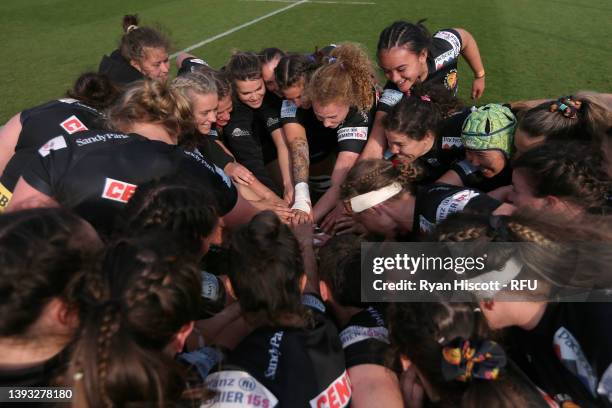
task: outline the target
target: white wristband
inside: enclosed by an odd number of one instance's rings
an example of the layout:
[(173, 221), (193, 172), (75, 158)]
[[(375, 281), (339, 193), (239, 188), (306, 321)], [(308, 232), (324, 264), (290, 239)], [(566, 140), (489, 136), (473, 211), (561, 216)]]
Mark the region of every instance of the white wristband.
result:
[(311, 208), (311, 201), (309, 191), (309, 185), (305, 182), (301, 182), (296, 184), (294, 189), (295, 193), (295, 197), (294, 202), (292, 209), (296, 209), (310, 214)]

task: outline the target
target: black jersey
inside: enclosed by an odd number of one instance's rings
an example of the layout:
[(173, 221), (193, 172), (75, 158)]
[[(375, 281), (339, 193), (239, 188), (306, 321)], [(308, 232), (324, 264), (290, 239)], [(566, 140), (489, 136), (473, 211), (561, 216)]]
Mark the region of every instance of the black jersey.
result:
[[(444, 29), (434, 33), (431, 46), (429, 50), (427, 59), (428, 75), (423, 83), (441, 83), (456, 96), (458, 86), (457, 73), (457, 65), (462, 46), (462, 40), (460, 35), (456, 30), (450, 29)], [(387, 113), (405, 96), (392, 81), (387, 81), (381, 98), (378, 105), (378, 110)]]
[(467, 210), (490, 213), (499, 207), (502, 203), (482, 192), (475, 189), (444, 184), (434, 184), (427, 186), (419, 186), (416, 191), (413, 224), (413, 231), (419, 231), (419, 235), (426, 235), (433, 231), (435, 225), (447, 218), (451, 214), (461, 212)]
[(312, 309), (315, 316), (316, 326), (307, 329), (262, 327), (257, 329), (244, 339), (229, 355), (218, 371), (207, 377), (206, 384), (209, 389), (216, 391), (216, 395), (201, 407), (317, 407), (344, 407), (349, 405), (351, 394), (350, 382), (346, 370), (342, 349), (335, 326), (320, 310), (324, 307), (321, 299), (313, 295), (305, 295), (308, 304), (317, 304)]
[(274, 191), (278, 190), (265, 168), (265, 165), (277, 159), (277, 152), (271, 133), (281, 127), (279, 115), (281, 101), (276, 95), (266, 92), (261, 108), (253, 109), (238, 100), (234, 100), (234, 108), (229, 121), (223, 130), (225, 144), (235, 157), (237, 162), (243, 165), (251, 171), (257, 179)]
[(476, 188), (482, 191), (487, 192), (494, 190), (498, 188), (512, 184), (512, 169), (508, 163), (502, 171), (493, 177), (489, 178), (485, 177), (479, 169), (474, 166), (466, 159), (456, 162), (449, 168), (456, 172), (460, 178), (464, 186)]
[(560, 405), (565, 401), (571, 401), (581, 407), (612, 407), (612, 325), (612, 303), (550, 303), (538, 325), (533, 330), (525, 330), (518, 328), (510, 329), (506, 348), (510, 356), (530, 378), (535, 384), (556, 400)]
[(34, 153), (37, 157), (23, 173), (24, 179), (35, 189), (52, 197), (62, 205), (73, 210), (101, 232), (108, 232), (117, 213), (131, 197), (138, 185), (168, 175), (181, 174), (206, 190), (216, 198), (220, 215), (228, 213), (234, 206), (237, 200), (237, 193), (231, 181), (222, 170), (210, 163), (196, 152), (187, 152), (181, 147), (158, 141), (153, 141), (136, 134), (111, 133), (102, 131), (85, 131), (69, 139), (59, 135)]
[(373, 109), (370, 111), (359, 111), (356, 107), (351, 107), (346, 118), (341, 125), (334, 129), (325, 127), (322, 122), (318, 120), (312, 108), (305, 109), (296, 107), (292, 102), (284, 100), (282, 104), (281, 113), (281, 124), (295, 123), (300, 124), (305, 130), (309, 148), (310, 162), (315, 163), (324, 159), (331, 153), (345, 151), (357, 153), (361, 152), (366, 144), (369, 132), (373, 123)]
[(450, 116), (444, 120), (437, 131), (438, 136), (432, 148), (427, 153), (416, 160), (417, 164), (423, 168), (424, 172), (424, 176), (419, 182), (423, 184), (433, 183), (448, 171), (454, 163), (461, 161), (465, 158), (465, 150), (461, 138), (461, 130), (463, 122), (470, 113), (470, 109), (465, 109)]
[(193, 135), (188, 137), (189, 142), (184, 146), (188, 149), (192, 148), (198, 150), (203, 155), (205, 159), (222, 169), (230, 162), (234, 162), (234, 158), (230, 155), (215, 141), (217, 138), (217, 132), (213, 129), (209, 134), (203, 135), (198, 132)]
[(99, 65), (98, 72), (101, 74), (105, 74), (114, 82), (119, 85), (127, 85), (135, 81), (144, 79), (144, 75), (130, 64), (121, 54), (119, 50), (114, 50), (110, 56), (104, 55)]
[(189, 73), (198, 71), (201, 67), (209, 67), (209, 64), (205, 61), (199, 58), (195, 57), (191, 57), (183, 60), (179, 69), (176, 76), (181, 76)]
[(340, 332), (340, 339), (344, 350), (347, 368), (363, 364), (372, 364), (385, 366), (387, 354), (390, 348), (389, 343), (387, 324), (382, 313), (375, 306), (369, 306), (353, 316), (352, 316), (348, 323)]
[(75, 133), (91, 129), (99, 129), (103, 127), (104, 116), (101, 112), (75, 99), (64, 98), (22, 111), (20, 115), (20, 120), (22, 128), (15, 149), (15, 154), (7, 165), (2, 175), (0, 182), (9, 192), (13, 191), (14, 187), (23, 171), (27, 166), (32, 155), (26, 149), (37, 149), (47, 143), (50, 135), (63, 135), (70, 138)]

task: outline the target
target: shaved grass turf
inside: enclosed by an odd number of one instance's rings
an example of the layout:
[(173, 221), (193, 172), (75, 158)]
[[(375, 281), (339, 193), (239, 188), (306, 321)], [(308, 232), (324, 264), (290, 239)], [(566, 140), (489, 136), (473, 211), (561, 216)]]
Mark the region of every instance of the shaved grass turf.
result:
[[(364, 44), (373, 58), (379, 32), (394, 20), (402, 18), (414, 21), (428, 17), (427, 25), (432, 32), (439, 28), (463, 27), (474, 35), (479, 45), (487, 73), (485, 94), (481, 103), (558, 96), (585, 89), (612, 93), (612, 43), (609, 32), (612, 13), (612, 2), (605, 0), (578, 1), (560, 0), (545, 2), (529, 0), (418, 1), (394, 0), (367, 0), (378, 4), (371, 5), (305, 3), (191, 51), (216, 67), (222, 65), (234, 49), (255, 50), (273, 46), (293, 51), (312, 51), (315, 45), (323, 46), (331, 42), (354, 41)], [(0, 66), (0, 124), (19, 111), (62, 95), (81, 71), (96, 70), (102, 55), (116, 48), (121, 32), (121, 17), (127, 13), (138, 13), (144, 24), (160, 24), (171, 36), (177, 51), (290, 4), (286, 2), (227, 0), (107, 0), (103, 1), (47, 0), (1, 0), (0, 5), (0, 40), (2, 45), (3, 61)], [(472, 75), (466, 62), (460, 61), (460, 96), (468, 101)]]

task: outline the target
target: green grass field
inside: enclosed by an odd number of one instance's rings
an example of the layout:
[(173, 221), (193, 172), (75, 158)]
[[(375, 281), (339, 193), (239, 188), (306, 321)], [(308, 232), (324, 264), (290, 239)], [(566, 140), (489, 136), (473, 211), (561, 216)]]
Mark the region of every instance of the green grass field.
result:
[[(267, 46), (274, 46), (293, 51), (308, 51), (319, 45), (350, 40), (364, 44), (373, 57), (379, 32), (392, 21), (402, 18), (414, 20), (427, 17), (430, 30), (447, 27), (462, 27), (473, 33), (480, 47), (487, 73), (487, 85), (483, 102), (556, 96), (583, 89), (612, 93), (612, 43), (609, 32), (612, 15), (612, 2), (608, 0), (475, 0), (467, 1), (445, 0), (362, 0), (359, 5), (357, 1), (339, 0), (333, 3), (306, 2), (191, 51), (218, 68), (234, 49), (257, 50)], [(1, 0), (0, 5), (0, 35), (4, 57), (0, 67), (0, 122), (4, 122), (16, 112), (62, 95), (80, 72), (96, 69), (102, 55), (115, 49), (121, 33), (121, 17), (127, 13), (138, 13), (144, 24), (157, 24), (171, 34), (175, 52), (271, 12), (288, 6), (292, 1), (214, 0)], [(460, 63), (460, 95), (465, 98), (469, 93), (471, 77), (467, 63)]]

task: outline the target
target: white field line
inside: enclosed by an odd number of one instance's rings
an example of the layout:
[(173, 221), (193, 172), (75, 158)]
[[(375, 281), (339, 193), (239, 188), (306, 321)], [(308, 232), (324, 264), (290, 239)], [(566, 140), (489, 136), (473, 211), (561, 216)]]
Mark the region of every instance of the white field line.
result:
[[(375, 2), (355, 1), (343, 1), (321, 0), (307, 0), (308, 3), (329, 4), (336, 4), (359, 5), (375, 5)], [(290, 3), (294, 3), (296, 0), (240, 0), (240, 1), (263, 2), (269, 2)]]
[(299, 0), (301, 1), (293, 2), (286, 7), (281, 8), (257, 18), (214, 36), (192, 45), (174, 54), (170, 55), (171, 60), (180, 54), (180, 53), (184, 52), (188, 52), (198, 48), (204, 45), (226, 36), (247, 27), (280, 13), (284, 12), (292, 8), (308, 2), (308, 0)]

